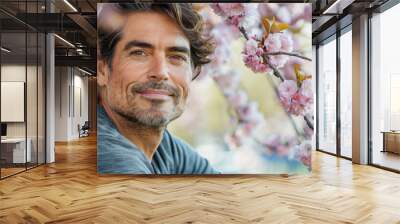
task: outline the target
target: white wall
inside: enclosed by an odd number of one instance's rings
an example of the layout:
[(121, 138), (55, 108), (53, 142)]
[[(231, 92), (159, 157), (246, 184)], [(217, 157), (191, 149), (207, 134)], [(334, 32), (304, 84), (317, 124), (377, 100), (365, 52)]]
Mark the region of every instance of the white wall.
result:
[(71, 134), (74, 136), (78, 136), (78, 130), (77, 128), (78, 124), (83, 125), (85, 121), (88, 121), (88, 78), (86, 77), (82, 77), (80, 71), (77, 76), (76, 74), (77, 70), (75, 70), (74, 81), (73, 86), (74, 84), (74, 96), (72, 96), (74, 100), (74, 108), (72, 108), (73, 114), (72, 112), (73, 117), (72, 122), (72, 130)]
[[(1, 81), (11, 81), (26, 82), (25, 78), (26, 74), (26, 69), (28, 73), (29, 84), (36, 86), (36, 82), (30, 79), (29, 75), (34, 73), (36, 76), (36, 67), (32, 66), (27, 66), (27, 69), (24, 65), (12, 64), (7, 65), (1, 65)], [(7, 137), (25, 137), (25, 122), (7, 122)], [(27, 88), (27, 103), (32, 105), (26, 105), (36, 108), (36, 88)], [(36, 131), (36, 123), (37, 115), (33, 113), (27, 113), (27, 118), (28, 122), (35, 121), (34, 124), (28, 123), (28, 129), (33, 127)], [(1, 108), (1, 110), (7, 110), (7, 108)], [(28, 137), (31, 132), (28, 130)], [(34, 102), (34, 104), (30, 103)]]
[(68, 94), (69, 82), (68, 67), (56, 67), (55, 70), (55, 141), (68, 141), (68, 115), (69, 117), (68, 110), (68, 102), (69, 98)]
[(88, 119), (88, 78), (83, 76), (84, 74), (75, 68), (69, 67), (56, 67), (55, 78), (56, 78), (55, 105), (55, 124), (56, 128), (55, 137), (55, 141), (68, 141), (79, 138), (78, 128), (78, 124), (83, 125)]
[[(26, 120), (21, 122), (7, 122), (7, 137), (10, 138), (28, 138), (32, 154), (32, 161), (36, 163), (36, 158), (39, 158), (39, 163), (44, 163), (44, 159), (45, 141), (44, 136), (45, 132), (44, 127), (45, 123), (44, 116), (44, 92), (45, 94), (42, 67), (30, 66), (32, 65), (25, 66), (25, 64), (3, 64), (1, 67), (1, 81), (20, 82), (26, 83), (26, 107), (24, 102), (22, 108), (18, 108), (23, 115), (26, 111)], [(1, 107), (2, 112), (11, 113), (15, 113), (11, 107)], [(24, 94), (24, 90), (20, 90), (20, 94)], [(7, 96), (2, 95), (2, 98)], [(40, 155), (37, 157), (37, 152)]]
[[(25, 68), (26, 70), (25, 65), (20, 65), (16, 64), (12, 65), (8, 65), (2, 65), (1, 68), (1, 81), (18, 81), (25, 82), (25, 75), (26, 73)], [(25, 123), (23, 122), (9, 122), (11, 123), (7, 123), (7, 136), (10, 137), (25, 137)], [(1, 108), (1, 110), (5, 110), (8, 108)]]

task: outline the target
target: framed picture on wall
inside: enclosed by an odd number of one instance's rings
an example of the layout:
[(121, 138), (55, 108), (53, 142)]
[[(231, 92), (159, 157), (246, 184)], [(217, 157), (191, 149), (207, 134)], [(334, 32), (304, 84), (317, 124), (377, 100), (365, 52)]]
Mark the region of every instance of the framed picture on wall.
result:
[(97, 167), (100, 174), (285, 174), (309, 173), (311, 169), (311, 140), (314, 128), (313, 113), (313, 91), (311, 55), (311, 4), (302, 3), (109, 3), (98, 3), (98, 46), (97, 77), (99, 98), (98, 107)]
[(1, 81), (1, 108), (8, 108), (1, 110), (1, 122), (24, 122), (24, 115), (25, 109), (24, 111), (25, 93), (25, 82), (17, 82)]

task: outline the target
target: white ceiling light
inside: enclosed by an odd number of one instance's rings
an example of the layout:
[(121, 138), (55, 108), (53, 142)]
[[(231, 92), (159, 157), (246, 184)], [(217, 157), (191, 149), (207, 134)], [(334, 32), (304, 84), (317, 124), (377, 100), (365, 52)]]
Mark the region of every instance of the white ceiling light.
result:
[(74, 45), (65, 39), (60, 36), (56, 34), (53, 35), (68, 45), (73, 48), (75, 48), (75, 45)]
[(7, 53), (10, 53), (12, 51), (6, 48), (2, 47), (0, 48), (2, 52), (3, 51)]
[(349, 5), (355, 1), (356, 0), (337, 0), (326, 9), (324, 11), (322, 14), (342, 14), (344, 9), (349, 6)]
[(74, 12), (78, 12), (78, 10), (69, 2), (67, 1), (69, 0), (63, 0)]

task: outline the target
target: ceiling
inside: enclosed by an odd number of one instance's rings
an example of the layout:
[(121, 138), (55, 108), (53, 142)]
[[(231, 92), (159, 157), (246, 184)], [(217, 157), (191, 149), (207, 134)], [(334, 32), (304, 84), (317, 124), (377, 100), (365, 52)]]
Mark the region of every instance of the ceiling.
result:
[(316, 0), (312, 2), (313, 10), (313, 15), (312, 20), (313, 24), (312, 31), (313, 40), (313, 44), (319, 43), (333, 34), (339, 29), (339, 30), (351, 24), (353, 18), (358, 16), (369, 11), (373, 11), (389, 1), (387, 0)]
[[(55, 32), (60, 38), (55, 38), (55, 43), (56, 65), (72, 65), (84, 68), (95, 73), (96, 67), (96, 28), (97, 24), (96, 11), (96, 6), (98, 2), (110, 2), (112, 1), (90, 0), (47, 0), (47, 7), (45, 0), (0, 0), (0, 24), (4, 39), (2, 42), (5, 47), (7, 42), (9, 47), (15, 49), (15, 54), (27, 55), (26, 53), (34, 52), (35, 44), (28, 44), (27, 52), (24, 52), (25, 41), (24, 34), (27, 29), (30, 32)], [(361, 13), (374, 8), (378, 7), (388, 0), (311, 0), (307, 1), (295, 0), (285, 0), (284, 2), (307, 2), (312, 3), (313, 15), (312, 19), (313, 25), (312, 31), (314, 44), (335, 33), (337, 28), (341, 26), (345, 26), (351, 23), (352, 17), (357, 16)], [(61, 39), (67, 40), (70, 44), (67, 43)], [(283, 1), (268, 1), (271, 2), (281, 2)], [(48, 13), (51, 9), (52, 13)], [(326, 12), (328, 8), (329, 13)]]
[[(55, 44), (56, 66), (79, 66), (95, 75), (96, 69), (96, 8), (97, 0), (48, 0), (46, 6), (46, 1), (42, 0), (0, 0), (0, 22), (2, 33), (2, 45), (13, 50), (1, 59), (16, 62), (25, 59), (26, 54), (28, 59), (36, 55), (37, 48), (36, 39), (33, 40), (37, 33), (49, 32), (53, 32), (58, 35), (55, 39)], [(39, 49), (44, 46), (39, 45)], [(1, 56), (5, 55), (3, 51)], [(66, 40), (69, 44), (62, 40)], [(49, 12), (51, 8), (52, 13)]]

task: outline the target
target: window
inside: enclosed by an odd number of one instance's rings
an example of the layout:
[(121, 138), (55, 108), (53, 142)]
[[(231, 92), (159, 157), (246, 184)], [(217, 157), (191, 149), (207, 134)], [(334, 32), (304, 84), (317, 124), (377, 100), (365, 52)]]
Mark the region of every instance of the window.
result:
[[(45, 60), (46, 56), (45, 49), (45, 34), (2, 12), (0, 12), (0, 17), (9, 23), (2, 23), (0, 31), (0, 81), (1, 99), (0, 111), (2, 115), (0, 122), (5, 129), (2, 134), (2, 138), (0, 146), (0, 177), (1, 179), (37, 166), (41, 164), (45, 163)], [(38, 13), (42, 10), (40, 6), (44, 5), (44, 1), (25, 2), (1, 1), (0, 6), (4, 6), (12, 8), (18, 6), (20, 10), (18, 15), (23, 17), (25, 13)]]
[(332, 153), (336, 153), (336, 39), (332, 38), (334, 39), (324, 44), (319, 46), (318, 51), (319, 62), (318, 73), (318, 116), (319, 120), (318, 125), (318, 147), (320, 150)]
[(400, 20), (400, 6), (399, 4), (381, 13), (374, 15), (371, 19), (371, 38), (372, 42), (371, 57), (372, 62), (371, 65), (371, 109), (370, 113), (371, 119), (372, 154), (371, 155), (373, 164), (393, 169), (400, 170), (400, 134), (392, 133), (392, 131), (400, 131), (400, 105), (399, 101), (400, 91), (400, 72), (399, 59), (400, 46), (398, 43), (400, 38), (400, 34), (395, 28)]
[(341, 145), (340, 150), (341, 156), (352, 158), (352, 36), (351, 25), (349, 30), (340, 36), (340, 136), (340, 143)]

